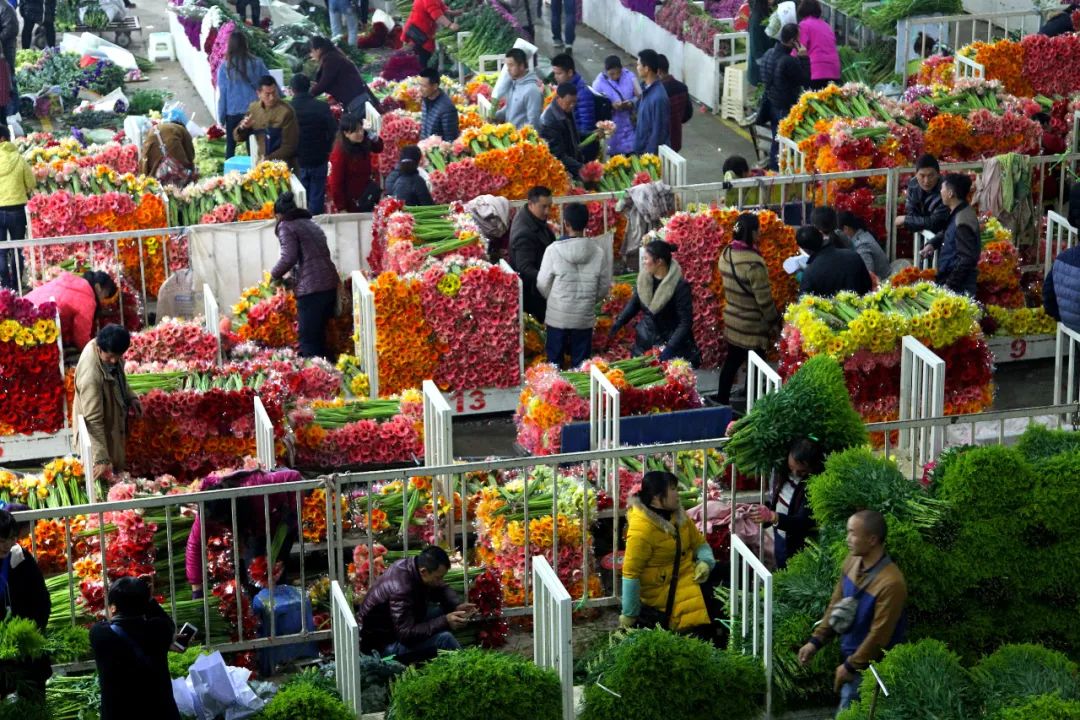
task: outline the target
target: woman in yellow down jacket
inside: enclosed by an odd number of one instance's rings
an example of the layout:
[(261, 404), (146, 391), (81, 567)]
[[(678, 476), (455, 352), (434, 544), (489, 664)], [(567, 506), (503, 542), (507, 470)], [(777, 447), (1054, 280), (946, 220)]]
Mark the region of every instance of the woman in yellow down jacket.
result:
[[(715, 563), (711, 547), (680, 506), (676, 477), (669, 471), (652, 471), (644, 475), (640, 491), (629, 500), (628, 525), (623, 571), (621, 627), (660, 625), (674, 631), (686, 631), (711, 624), (699, 584), (707, 579)], [(678, 573), (668, 618), (668, 609), (677, 549), (679, 554)]]

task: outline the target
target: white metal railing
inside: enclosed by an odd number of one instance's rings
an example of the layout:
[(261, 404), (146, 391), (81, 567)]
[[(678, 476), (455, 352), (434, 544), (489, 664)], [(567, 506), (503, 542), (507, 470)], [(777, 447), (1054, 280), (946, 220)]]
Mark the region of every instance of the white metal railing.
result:
[[(1076, 364), (1077, 354), (1080, 350), (1080, 333), (1068, 327), (1064, 323), (1058, 322), (1056, 334), (1055, 355), (1055, 372), (1053, 401), (1055, 405), (1062, 405), (1063, 384), (1065, 387), (1065, 395), (1064, 402), (1070, 404), (1076, 402), (1078, 392), (1077, 385)], [(1065, 354), (1068, 355), (1067, 375), (1063, 376), (1065, 369)]]
[(210, 334), (215, 338), (217, 350), (216, 357), (216, 362), (219, 366), (222, 361), (222, 348), (220, 328), (220, 316), (219, 305), (209, 284), (204, 284), (203, 288), (204, 310), (204, 325), (206, 332)]
[(257, 456), (260, 466), (267, 471), (273, 470), (277, 466), (275, 449), (274, 428), (260, 396), (254, 396), (254, 422)]
[(962, 55), (958, 54), (954, 56), (954, 74), (956, 79), (961, 79), (965, 78), (974, 79), (985, 79), (985, 67), (981, 64), (972, 59)]
[[(621, 393), (597, 366), (593, 365), (590, 370), (590, 413), (589, 418), (590, 450), (598, 450), (616, 448), (620, 445)], [(598, 484), (605, 489), (611, 497), (618, 498), (618, 459), (610, 459), (599, 464)]]
[(1050, 271), (1054, 260), (1060, 253), (1077, 245), (1078, 239), (1078, 230), (1070, 225), (1067, 219), (1058, 212), (1052, 210), (1047, 212), (1046, 221), (1046, 238), (1045, 249), (1046, 253), (1043, 270), (1044, 275)]
[(682, 186), (686, 184), (686, 159), (679, 153), (667, 145), (660, 145), (658, 149), (658, 153), (661, 160), (661, 177), (664, 182), (671, 186)]
[[(944, 416), (944, 396), (945, 364), (943, 360), (911, 335), (902, 338), (901, 381), (899, 405), (899, 420), (917, 420)], [(911, 450), (913, 466), (921, 467), (937, 457), (943, 445), (943, 435), (936, 426), (915, 428), (900, 433), (900, 448)]]
[(363, 274), (357, 271), (352, 273), (352, 289), (354, 337), (354, 353), (358, 360), (362, 371), (367, 374), (369, 383), (369, 397), (376, 400), (379, 396), (378, 359), (376, 344), (376, 331), (374, 293)]
[(76, 420), (78, 431), (80, 460), (83, 465), (85, 485), (87, 497), (90, 503), (98, 502), (96, 495), (96, 484), (94, 474), (94, 465), (92, 444), (84, 416), (80, 414)]
[(936, 247), (930, 256), (924, 257), (922, 254), (924, 247), (931, 246), (931, 242), (936, 234), (928, 230), (923, 230), (918, 232), (913, 233), (913, 263), (917, 269), (937, 269), (940, 252)]
[(555, 670), (559, 677), (562, 694), (562, 720), (573, 720), (575, 716), (573, 677), (573, 662), (571, 597), (546, 559), (540, 555), (532, 557), (534, 636), (534, 662), (541, 667)]
[(382, 119), (382, 114), (373, 106), (371, 102), (365, 102), (365, 116), (364, 118), (370, 127), (371, 132), (377, 135), (381, 135)]
[[(429, 466), (450, 466), (454, 461), (452, 430), (452, 411), (445, 397), (433, 381), (425, 379), (422, 383), (424, 434), (424, 465)], [(433, 496), (432, 500), (433, 506), (438, 507), (440, 497), (448, 498), (452, 502), (453, 492), (450, 475), (436, 475), (432, 480)], [(454, 537), (453, 513), (448, 513), (446, 520), (446, 532), (448, 537)], [(440, 527), (436, 522), (434, 542), (438, 543), (440, 539)]]
[(477, 100), (478, 113), (484, 121), (490, 121), (494, 116), (494, 109), (491, 101), (486, 96), (478, 95)]
[(746, 412), (749, 413), (759, 398), (780, 388), (782, 384), (782, 380), (778, 373), (759, 355), (754, 351), (749, 351), (747, 365), (746, 404)]
[(806, 158), (804, 153), (798, 148), (798, 144), (793, 140), (777, 133), (776, 138), (779, 148), (778, 159), (779, 165), (786, 173), (793, 174), (806, 172)]
[[(761, 561), (737, 535), (731, 534), (731, 542), (733, 565), (733, 579), (730, 596), (731, 616), (731, 633), (738, 633), (747, 649), (756, 657), (761, 657), (764, 666), (766, 682), (766, 699), (765, 717), (770, 719), (772, 710), (773, 633), (773, 575)], [(749, 647), (745, 645), (749, 638)]]
[(338, 691), (342, 699), (358, 718), (362, 715), (361, 690), (362, 673), (360, 667), (360, 629), (353, 611), (352, 605), (345, 595), (339, 582), (335, 580), (331, 584), (331, 601), (332, 631), (335, 665), (335, 678)]
[(478, 57), (478, 65), (477, 72), (482, 73), (499, 72), (504, 64), (506, 59), (504, 55), (500, 54), (483, 54)]
[[(713, 61), (716, 66), (715, 78), (711, 92), (713, 100), (714, 115), (721, 113), (722, 105), (722, 94), (721, 90), (724, 86), (727, 67), (749, 62), (749, 32), (730, 32), (728, 33), (718, 33), (713, 36)], [(744, 71), (741, 75), (742, 83), (738, 93), (739, 106), (743, 105), (747, 96), (748, 80), (748, 74)], [(726, 55), (721, 55), (721, 46), (727, 44), (728, 51)]]

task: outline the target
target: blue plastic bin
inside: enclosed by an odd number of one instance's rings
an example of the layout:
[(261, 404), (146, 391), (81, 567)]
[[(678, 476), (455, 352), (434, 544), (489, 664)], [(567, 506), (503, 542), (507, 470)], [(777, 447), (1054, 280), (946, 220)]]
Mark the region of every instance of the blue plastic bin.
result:
[(225, 161), (224, 166), (224, 172), (236, 171), (243, 173), (251, 169), (251, 156), (233, 156)]

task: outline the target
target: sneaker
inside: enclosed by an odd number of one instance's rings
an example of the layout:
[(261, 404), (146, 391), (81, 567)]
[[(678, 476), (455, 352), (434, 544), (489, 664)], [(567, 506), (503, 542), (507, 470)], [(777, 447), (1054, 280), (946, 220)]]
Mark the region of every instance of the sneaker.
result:
[(565, 45), (562, 49), (566, 54), (571, 55), (573, 54), (573, 49), (572, 45)]
[(565, 47), (564, 43), (560, 40), (553, 40), (552, 43), (553, 48), (557, 53), (562, 51)]

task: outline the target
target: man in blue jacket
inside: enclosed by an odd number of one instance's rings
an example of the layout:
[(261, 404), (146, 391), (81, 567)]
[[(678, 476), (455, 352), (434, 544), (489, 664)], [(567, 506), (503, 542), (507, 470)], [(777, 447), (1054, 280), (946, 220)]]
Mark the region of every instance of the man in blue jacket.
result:
[(640, 52), (638, 57), (637, 72), (644, 88), (639, 101), (634, 150), (635, 154), (657, 154), (659, 146), (670, 143), (670, 102), (659, 76), (659, 56), (654, 50), (646, 49)]
[(422, 99), (422, 108), (420, 140), (425, 139), (433, 135), (437, 135), (446, 142), (453, 142), (459, 134), (458, 112), (452, 101), (440, 87), (440, 77), (438, 71), (432, 68), (426, 68), (419, 73)]
[(1050, 271), (1045, 278), (1043, 293), (1043, 303), (1046, 313), (1075, 331), (1080, 331), (1080, 245), (1060, 253), (1056, 258)]
[[(595, 97), (589, 85), (576, 70), (575, 62), (570, 54), (561, 53), (552, 58), (552, 71), (556, 84), (571, 83), (577, 88), (577, 103), (573, 113), (579, 137), (583, 140), (595, 131), (596, 120)], [(581, 148), (584, 161), (588, 162), (598, 157), (601, 142), (595, 142)]]

